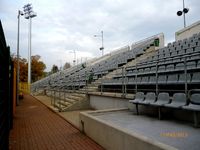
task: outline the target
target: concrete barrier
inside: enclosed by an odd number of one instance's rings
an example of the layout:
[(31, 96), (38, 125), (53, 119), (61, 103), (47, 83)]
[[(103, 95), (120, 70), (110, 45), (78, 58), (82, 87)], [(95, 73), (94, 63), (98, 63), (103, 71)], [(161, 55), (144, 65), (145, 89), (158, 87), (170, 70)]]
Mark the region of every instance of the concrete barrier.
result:
[[(106, 111), (116, 111), (117, 110), (106, 110), (104, 111), (82, 112), (80, 114), (80, 129), (87, 135), (95, 141), (106, 149), (109, 150), (158, 150), (162, 150), (166, 149), (175, 150), (175, 148), (164, 144), (159, 142), (140, 135), (136, 133), (132, 133), (130, 134), (126, 129), (120, 128), (116, 126), (113, 124), (109, 124), (95, 117), (95, 114), (102, 113)], [(124, 109), (119, 109), (121, 110), (126, 110)]]

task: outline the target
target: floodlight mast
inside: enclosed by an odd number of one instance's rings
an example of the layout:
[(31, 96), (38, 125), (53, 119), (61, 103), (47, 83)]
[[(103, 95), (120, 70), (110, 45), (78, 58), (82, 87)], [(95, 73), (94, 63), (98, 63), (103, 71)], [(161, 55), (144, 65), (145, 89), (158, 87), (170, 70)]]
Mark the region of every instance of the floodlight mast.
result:
[[(32, 9), (32, 4), (26, 4), (28, 5), (24, 5), (24, 7), (25, 19), (29, 19), (29, 26), (28, 41), (28, 86), (30, 87), (31, 81), (31, 32), (32, 18), (37, 16), (37, 14), (32, 10), (33, 8)], [(29, 89), (30, 92), (30, 88)]]
[(180, 11), (181, 10), (177, 11), (177, 15), (180, 16), (183, 14), (184, 24), (184, 29), (186, 26), (186, 19), (185, 14), (188, 13), (189, 9), (190, 8), (185, 8), (185, 1), (183, 0), (183, 9), (184, 10)]
[(17, 15), (18, 23), (17, 38), (17, 88), (16, 86), (17, 90), (16, 88), (17, 94), (17, 102), (16, 100), (18, 106), (19, 104), (19, 73), (20, 75), (19, 71), (20, 73), (19, 60), (19, 43), (20, 29), (20, 16), (24, 15), (22, 11), (18, 10), (18, 17)]
[[(184, 24), (184, 29), (186, 26), (186, 22), (185, 13), (183, 12)], [(185, 7), (185, 3), (184, 0), (183, 1), (183, 11)]]
[(94, 37), (101, 37), (102, 43), (102, 47), (100, 47), (100, 49), (102, 52), (102, 57), (104, 54), (104, 35), (103, 31), (101, 31), (101, 35), (94, 35)]

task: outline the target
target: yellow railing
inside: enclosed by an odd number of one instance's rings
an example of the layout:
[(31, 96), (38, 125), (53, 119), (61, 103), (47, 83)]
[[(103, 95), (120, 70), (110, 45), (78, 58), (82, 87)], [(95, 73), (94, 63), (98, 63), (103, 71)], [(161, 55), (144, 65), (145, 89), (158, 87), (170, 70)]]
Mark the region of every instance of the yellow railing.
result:
[(27, 93), (25, 94), (30, 94), (30, 84), (29, 84), (25, 82), (20, 82), (19, 84), (19, 88), (20, 92)]

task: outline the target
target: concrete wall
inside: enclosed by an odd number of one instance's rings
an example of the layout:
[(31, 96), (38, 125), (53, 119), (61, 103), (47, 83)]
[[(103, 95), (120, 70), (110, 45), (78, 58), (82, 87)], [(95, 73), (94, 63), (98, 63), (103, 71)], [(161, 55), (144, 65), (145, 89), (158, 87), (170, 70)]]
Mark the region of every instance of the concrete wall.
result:
[(94, 109), (99, 110), (104, 109), (119, 108), (128, 108), (129, 103), (128, 100), (128, 99), (119, 98), (113, 97), (100, 96), (96, 95), (89, 95), (90, 102), (90, 106)]
[(184, 38), (188, 38), (192, 36), (193, 34), (198, 33), (200, 32), (200, 21), (197, 22), (187, 27), (180, 30), (175, 33), (175, 37), (176, 41), (186, 39)]
[(172, 150), (176, 148), (174, 148), (156, 141), (154, 141), (148, 138), (142, 136), (136, 133), (132, 134), (130, 134), (124, 129), (117, 127), (113, 124), (111, 125), (96, 118), (91, 114), (97, 113), (99, 112), (89, 112), (91, 113), (82, 112), (80, 115), (80, 129), (87, 135), (103, 147), (108, 150), (153, 150), (170, 149)]
[[(90, 104), (91, 108), (98, 110), (111, 109), (119, 109), (124, 108), (128, 109), (134, 113), (136, 113), (136, 109), (135, 104), (129, 103), (129, 99), (126, 99), (114, 97), (97, 95), (89, 95)], [(167, 108), (162, 108), (162, 116), (165, 118), (172, 118), (183, 121), (187, 121), (193, 123), (193, 111), (182, 110)], [(156, 117), (158, 116), (158, 108), (156, 107), (142, 105), (138, 105), (139, 111), (140, 114), (153, 116)], [(200, 120), (200, 115), (198, 115), (198, 120)]]

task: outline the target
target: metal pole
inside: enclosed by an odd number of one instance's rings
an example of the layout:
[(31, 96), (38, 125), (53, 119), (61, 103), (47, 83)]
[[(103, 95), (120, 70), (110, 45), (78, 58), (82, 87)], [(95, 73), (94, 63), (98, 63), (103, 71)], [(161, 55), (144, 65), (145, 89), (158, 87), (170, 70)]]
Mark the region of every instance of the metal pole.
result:
[(19, 105), (19, 69), (20, 71), (19, 64), (19, 39), (20, 25), (20, 13), (21, 13), (19, 9), (18, 12), (18, 17), (17, 15), (18, 20), (18, 24), (17, 39), (17, 88), (16, 86), (17, 90), (16, 88), (17, 94), (17, 105)]
[(74, 49), (74, 57), (73, 64), (75, 67), (76, 63), (76, 53)]
[(28, 49), (29, 47), (28, 54), (28, 86), (30, 91), (31, 77), (31, 17), (29, 17), (29, 33), (28, 36), (29, 36), (28, 40), (29, 38), (28, 43)]
[(103, 82), (102, 78), (103, 74), (102, 73), (102, 69), (101, 71), (101, 96), (103, 93)]
[(158, 61), (157, 59), (156, 66), (156, 95), (158, 95)]
[(104, 43), (103, 35), (103, 31), (101, 31), (102, 37), (102, 57), (104, 54), (104, 44), (103, 41)]
[[(186, 22), (185, 13), (183, 12), (184, 24), (184, 29), (186, 26)], [(185, 8), (185, 4), (184, 0), (183, 1), (183, 10)]]
[(125, 88), (124, 86), (125, 90), (124, 88), (125, 92), (125, 97), (127, 94), (127, 80), (128, 80), (126, 75), (127, 75), (126, 67), (124, 68), (124, 72), (125, 84)]
[[(184, 29), (186, 26), (185, 13), (183, 11), (183, 17), (184, 25)], [(183, 0), (183, 10), (185, 7), (185, 1)]]
[(186, 59), (187, 55), (184, 59), (184, 67), (185, 81), (185, 93), (188, 99), (188, 97), (189, 97), (187, 92), (188, 88), (187, 85), (188, 87), (187, 82), (187, 65), (186, 67), (187, 61)]
[(122, 66), (122, 96), (124, 96), (124, 70)]

